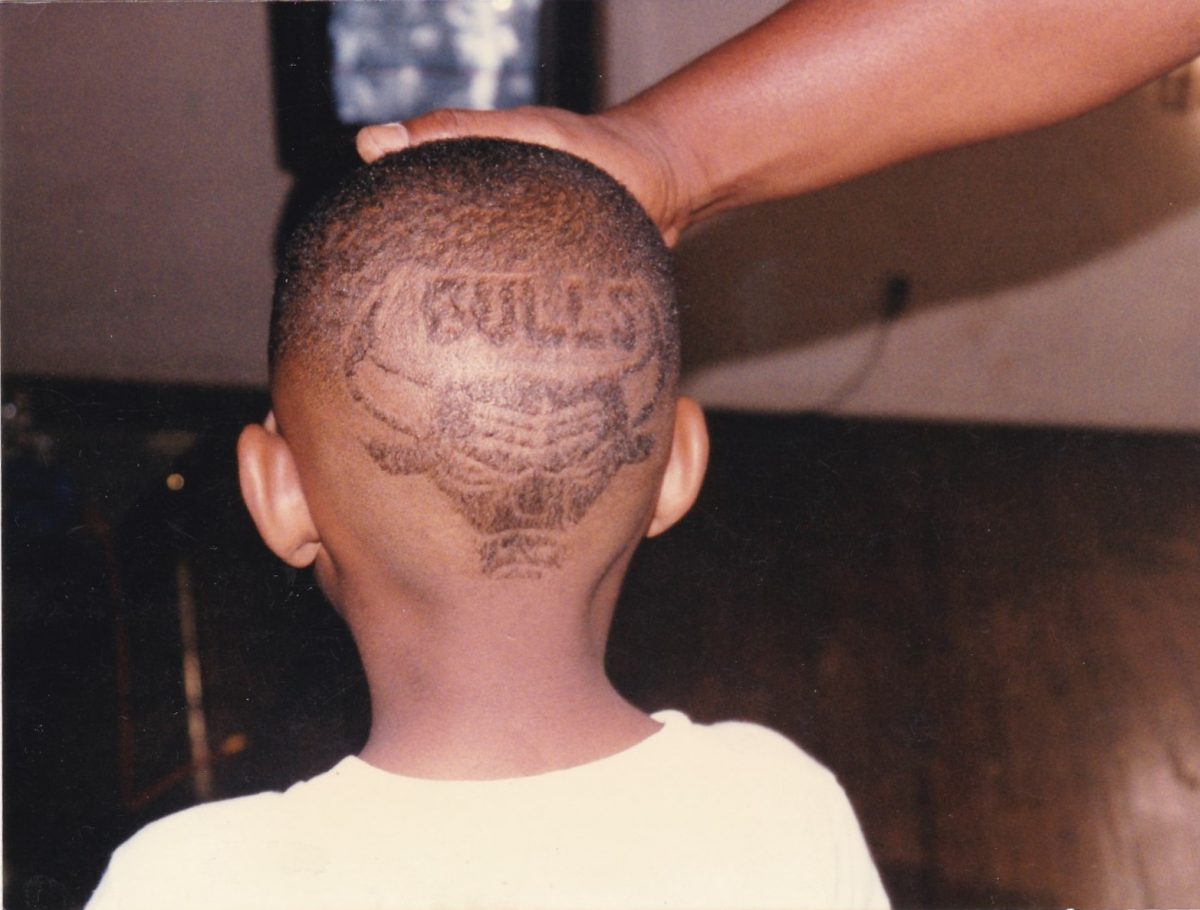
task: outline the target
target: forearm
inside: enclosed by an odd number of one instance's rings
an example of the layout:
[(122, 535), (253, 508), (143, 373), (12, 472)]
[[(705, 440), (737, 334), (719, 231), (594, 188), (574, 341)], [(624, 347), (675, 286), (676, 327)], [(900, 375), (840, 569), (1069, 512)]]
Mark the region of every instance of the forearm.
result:
[(1200, 3), (1195, 0), (1003, 0), (904, 0), (800, 0), (638, 96), (600, 116), (624, 131), (641, 135), (675, 174), (675, 230), (722, 210), (823, 187), (926, 152), (1020, 131), (1070, 117), (1107, 101), (1200, 53)]

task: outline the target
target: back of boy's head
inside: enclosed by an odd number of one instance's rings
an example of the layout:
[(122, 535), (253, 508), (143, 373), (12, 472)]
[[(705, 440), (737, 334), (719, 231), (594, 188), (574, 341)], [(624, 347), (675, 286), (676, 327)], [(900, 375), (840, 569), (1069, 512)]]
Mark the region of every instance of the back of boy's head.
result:
[(282, 434), (292, 448), (317, 530), (348, 568), (363, 559), (407, 583), (430, 588), (453, 574), (481, 579), (538, 578), (613, 561), (645, 533), (670, 446), (678, 366), (678, 328), (668, 254), (654, 225), (622, 187), (594, 166), (562, 152), (509, 141), (477, 139), (432, 143), (396, 154), (356, 171), (299, 230), (288, 246), (276, 287), (270, 339), (272, 390)]

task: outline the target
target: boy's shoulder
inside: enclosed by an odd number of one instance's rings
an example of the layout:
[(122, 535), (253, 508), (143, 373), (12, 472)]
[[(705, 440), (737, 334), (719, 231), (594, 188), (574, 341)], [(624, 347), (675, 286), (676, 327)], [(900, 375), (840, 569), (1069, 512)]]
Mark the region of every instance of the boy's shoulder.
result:
[(708, 731), (713, 741), (744, 761), (786, 765), (792, 772), (829, 780), (834, 779), (831, 772), (789, 738), (773, 729), (756, 723), (747, 721), (727, 720), (708, 725), (696, 724), (692, 726)]
[(694, 800), (714, 817), (753, 819), (751, 824), (765, 825), (784, 843), (791, 835), (807, 838), (809, 833), (826, 826), (838, 827), (854, 815), (844, 791), (833, 773), (789, 738), (765, 726), (746, 721), (723, 721), (710, 724), (695, 723), (677, 712), (663, 712), (653, 715), (665, 724), (661, 751), (658, 756), (659, 768), (651, 770), (651, 777), (660, 779), (658, 786), (677, 791), (685, 798)]
[(674, 732), (674, 736), (663, 741), (672, 743), (679, 752), (687, 754), (697, 773), (719, 774), (752, 784), (768, 781), (777, 789), (783, 783), (818, 792), (842, 793), (835, 777), (829, 770), (790, 739), (774, 730), (756, 723), (744, 721), (722, 721), (710, 724), (695, 723), (678, 711), (657, 712), (654, 717), (664, 724), (665, 731)]
[(132, 908), (131, 899), (143, 900), (135, 906), (180, 906), (178, 890), (182, 887), (207, 887), (216, 869), (231, 880), (261, 880), (266, 869), (282, 876), (299, 871), (320, 852), (320, 845), (312, 843), (313, 822), (320, 817), (323, 783), (337, 768), (307, 782), (295, 784), (284, 792), (270, 791), (197, 805), (149, 823), (115, 851), (103, 880), (87, 909)]

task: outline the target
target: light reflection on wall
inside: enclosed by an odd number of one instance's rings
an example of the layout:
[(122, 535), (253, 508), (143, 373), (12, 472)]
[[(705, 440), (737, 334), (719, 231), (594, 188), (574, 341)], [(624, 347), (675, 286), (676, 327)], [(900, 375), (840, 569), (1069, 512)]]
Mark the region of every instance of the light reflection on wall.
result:
[(374, 3), (338, 3), (333, 5), (328, 29), (333, 52), (333, 87), (339, 120), (350, 124), (393, 121), (440, 107), (483, 109), (508, 107), (535, 102), (537, 89), (538, 15), (542, 0), (396, 0)]

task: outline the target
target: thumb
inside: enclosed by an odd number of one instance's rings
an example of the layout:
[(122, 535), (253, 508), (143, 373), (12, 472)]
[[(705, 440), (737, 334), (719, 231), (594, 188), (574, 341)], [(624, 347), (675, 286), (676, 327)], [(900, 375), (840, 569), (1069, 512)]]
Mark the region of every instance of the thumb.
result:
[(356, 148), (359, 155), (366, 163), (372, 163), (387, 154), (404, 149), (410, 144), (408, 131), (402, 123), (389, 123), (364, 127), (356, 134)]
[[(520, 121), (520, 113), (507, 112), (440, 109), (403, 122), (364, 127), (356, 136), (356, 147), (361, 158), (370, 164), (384, 155), (427, 142), (438, 140), (487, 135), (538, 141), (528, 135), (530, 129)], [(519, 121), (514, 124), (509, 122), (515, 117)]]

